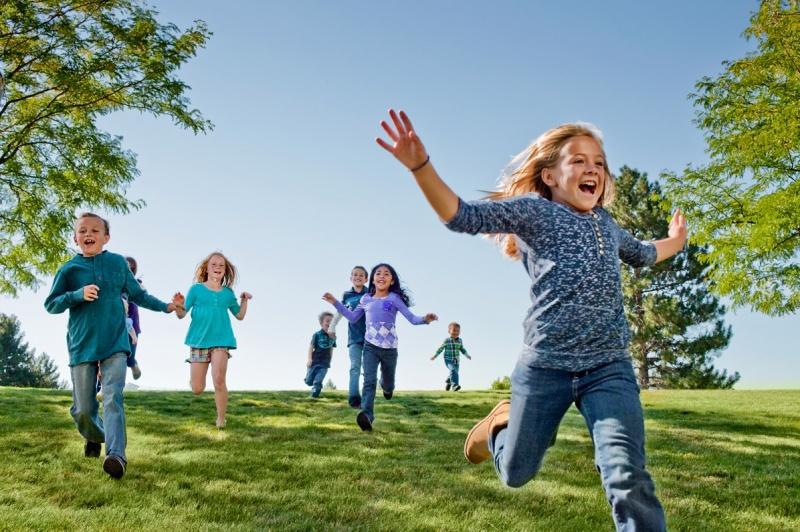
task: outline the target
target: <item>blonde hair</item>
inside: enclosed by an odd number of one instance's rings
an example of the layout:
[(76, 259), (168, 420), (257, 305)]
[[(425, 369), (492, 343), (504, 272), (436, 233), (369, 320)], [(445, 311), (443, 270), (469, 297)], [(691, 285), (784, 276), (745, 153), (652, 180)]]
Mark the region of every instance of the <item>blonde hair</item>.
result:
[[(603, 145), (602, 133), (596, 126), (585, 122), (575, 122), (561, 125), (544, 132), (522, 152), (513, 157), (501, 176), (497, 189), (487, 194), (486, 199), (497, 201), (534, 192), (545, 199), (552, 200), (552, 193), (541, 177), (543, 169), (555, 167), (559, 160), (561, 149), (574, 136), (589, 136), (598, 142), (603, 153), (605, 175), (602, 195), (598, 202), (600, 206), (612, 204), (615, 194), (614, 177), (608, 166)], [(520, 255), (514, 235), (501, 234), (493, 236), (504, 254), (513, 259), (519, 259)]]
[(207, 267), (212, 257), (217, 256), (221, 257), (225, 262), (225, 272), (222, 281), (222, 286), (230, 287), (235, 283), (236, 275), (237, 275), (235, 266), (231, 263), (225, 255), (220, 252), (211, 252), (197, 267), (195, 273), (195, 282), (202, 283), (206, 282), (208, 279)]
[(74, 225), (74, 231), (75, 231), (80, 220), (86, 218), (93, 218), (101, 220), (103, 223), (106, 235), (110, 235), (110, 226), (108, 221), (104, 218), (92, 212), (83, 212), (78, 215), (75, 220)]

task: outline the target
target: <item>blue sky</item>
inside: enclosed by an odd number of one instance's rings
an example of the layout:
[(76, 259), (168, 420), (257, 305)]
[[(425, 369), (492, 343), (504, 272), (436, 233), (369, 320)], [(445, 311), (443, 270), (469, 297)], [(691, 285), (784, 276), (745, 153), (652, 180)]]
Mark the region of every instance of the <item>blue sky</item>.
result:
[[(442, 176), (467, 200), (492, 187), (509, 158), (544, 130), (567, 121), (588, 120), (603, 129), (611, 169), (627, 164), (653, 177), (705, 159), (703, 138), (692, 122), (694, 112), (688, 97), (697, 79), (720, 72), (722, 61), (742, 56), (754, 46), (741, 37), (756, 1), (661, 2), (371, 2), (245, 2), (155, 1), (163, 20), (183, 27), (202, 18), (214, 33), (207, 47), (182, 70), (194, 105), (216, 124), (212, 133), (196, 137), (164, 120), (129, 112), (105, 118), (102, 127), (123, 137), (125, 146), (137, 154), (141, 174), (127, 193), (148, 203), (143, 210), (124, 216), (110, 215), (112, 237), (107, 249), (137, 257), (146, 288), (163, 299), (190, 286), (195, 265), (212, 250), (223, 250), (242, 273), (237, 289), (254, 293), (247, 319), (234, 325), (240, 346), (229, 366), (228, 386), (233, 389), (301, 389), (307, 343), (317, 327), (316, 315), (329, 306), (319, 298), (326, 290), (341, 295), (353, 265), (390, 261), (413, 293), (416, 313), (437, 312), (442, 321), (416, 328), (400, 319), (399, 389), (438, 389), (447, 374), (441, 361), (428, 361), (453, 319), (462, 323), (462, 338), (475, 359), (461, 365), (464, 388), (486, 388), (493, 379), (510, 374), (520, 349), (529, 282), (520, 264), (507, 260), (485, 239), (449, 233), (437, 220), (406, 171), (373, 142), (389, 106), (407, 110)], [(738, 388), (785, 388), (800, 386), (800, 363), (788, 334), (797, 317), (769, 318), (742, 310), (728, 316), (735, 337), (716, 365), (743, 373)], [(143, 388), (189, 389), (183, 339), (189, 322), (143, 310), (140, 355)], [(19, 299), (0, 298), (0, 311), (18, 315), (31, 346), (52, 356), (67, 377), (66, 315), (49, 316), (42, 307), (51, 279), (46, 279), (38, 292), (24, 291)], [(338, 348), (329, 374), (340, 389), (347, 387), (347, 350)]]

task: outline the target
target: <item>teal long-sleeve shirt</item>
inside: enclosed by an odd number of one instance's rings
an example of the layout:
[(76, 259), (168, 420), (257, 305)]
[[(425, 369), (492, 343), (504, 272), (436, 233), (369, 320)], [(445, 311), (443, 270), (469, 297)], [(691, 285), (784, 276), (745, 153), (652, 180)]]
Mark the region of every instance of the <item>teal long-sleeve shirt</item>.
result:
[[(135, 279), (124, 257), (106, 250), (97, 255), (88, 257), (78, 254), (61, 267), (56, 275), (50, 293), (43, 304), (49, 313), (57, 314), (69, 310), (67, 339), (70, 366), (104, 359), (118, 352), (130, 353), (130, 348), (122, 299), (122, 294), (127, 292), (129, 300), (144, 308), (156, 311), (166, 311), (167, 304), (147, 293)], [(98, 298), (93, 301), (84, 301), (82, 288), (93, 283), (99, 287)]]

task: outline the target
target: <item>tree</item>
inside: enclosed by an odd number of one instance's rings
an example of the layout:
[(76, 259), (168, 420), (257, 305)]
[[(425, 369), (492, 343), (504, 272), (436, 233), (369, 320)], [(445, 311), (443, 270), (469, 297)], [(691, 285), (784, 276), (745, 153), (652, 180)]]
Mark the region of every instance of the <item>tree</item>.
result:
[(67, 242), (77, 208), (97, 208), (121, 214), (143, 207), (144, 202), (128, 200), (124, 191), (137, 174), (135, 154), (122, 148), (122, 138), (97, 128), (97, 118), (116, 111), (129, 110), (169, 117), (180, 127), (203, 133), (213, 127), (197, 110), (188, 108), (187, 85), (177, 77), (178, 69), (204, 45), (210, 34), (202, 20), (182, 32), (173, 24), (158, 24), (155, 11), (145, 6), (142, 0), (56, 0), (48, 1), (4, 0), (0, 5), (0, 66), (5, 78), (5, 98), (0, 100), (0, 257), (0, 293), (15, 295), (21, 286), (37, 286), (37, 274), (52, 273), (68, 254)]
[[(695, 245), (691, 245), (672, 259), (647, 268), (623, 268), (623, 294), (626, 311), (632, 334), (630, 349), (636, 365), (640, 386), (645, 389), (651, 387), (686, 388), (731, 388), (739, 379), (739, 374), (729, 375), (714, 369), (713, 360), (728, 345), (732, 331), (724, 322), (725, 308), (716, 297), (709, 293), (706, 275), (708, 269), (697, 258), (704, 251)], [(609, 208), (620, 226), (626, 229), (639, 239), (663, 238), (667, 231), (670, 212), (658, 184), (647, 180), (646, 174), (624, 166), (617, 177), (617, 199)]]
[(11, 315), (0, 314), (0, 385), (53, 388), (63, 387), (58, 380), (59, 374), (54, 362), (51, 358), (44, 353), (38, 355), (24, 342), (20, 324), (17, 318)]
[(504, 376), (504, 377), (496, 379), (491, 383), (490, 390), (511, 390), (511, 381), (509, 376)]
[(336, 390), (337, 388), (335, 384), (330, 377), (324, 384), (324, 389), (329, 390)]
[(692, 227), (692, 241), (704, 248), (699, 257), (710, 268), (708, 274), (713, 281), (712, 288), (717, 294), (729, 298), (734, 307), (745, 306), (769, 315), (783, 315), (800, 309), (800, 2), (796, 0), (763, 0), (743, 35), (757, 42), (757, 51), (735, 61), (723, 63), (724, 72), (715, 78), (705, 77), (696, 84), (697, 92), (691, 96), (697, 109), (696, 122), (704, 132), (710, 162), (703, 166), (688, 166), (681, 176), (669, 174), (665, 190), (685, 212)]

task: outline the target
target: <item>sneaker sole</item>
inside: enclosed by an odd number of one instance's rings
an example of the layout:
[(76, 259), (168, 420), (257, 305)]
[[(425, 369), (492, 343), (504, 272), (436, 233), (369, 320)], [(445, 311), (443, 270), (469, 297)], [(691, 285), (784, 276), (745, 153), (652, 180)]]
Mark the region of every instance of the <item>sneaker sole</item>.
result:
[(495, 406), (486, 417), (485, 417), (470, 430), (465, 440), (463, 451), (465, 459), (471, 463), (479, 463), (483, 461), (477, 462), (472, 461), (469, 457), (467, 447), (474, 432), (484, 427), (484, 425), (488, 425), (500, 409), (510, 405), (510, 401), (504, 400)]
[(110, 476), (115, 479), (121, 479), (125, 472), (125, 466), (115, 457), (107, 457), (104, 461), (103, 466), (103, 470)]
[(370, 432), (372, 431), (372, 424), (369, 419), (367, 415), (362, 411), (357, 415), (356, 420), (357, 424), (363, 431)]

